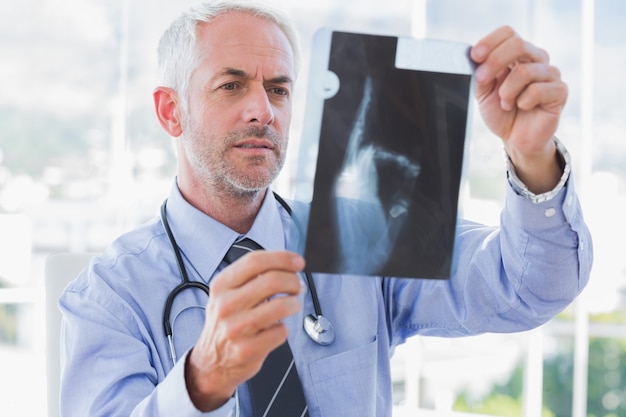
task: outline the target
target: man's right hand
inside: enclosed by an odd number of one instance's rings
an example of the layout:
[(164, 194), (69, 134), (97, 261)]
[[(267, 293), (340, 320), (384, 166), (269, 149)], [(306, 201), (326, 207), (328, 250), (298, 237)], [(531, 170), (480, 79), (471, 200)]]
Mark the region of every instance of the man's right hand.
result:
[(210, 411), (218, 408), (231, 398), (238, 385), (254, 376), (260, 369), (268, 354), (287, 339), (287, 327), (280, 321), (298, 312), (301, 307), (300, 295), (305, 289), (297, 273), (304, 269), (305, 261), (300, 255), (286, 251), (266, 251), (262, 250), (248, 253), (219, 273), (211, 282), (209, 300), (207, 304), (205, 325), (196, 344), (188, 356), (185, 366), (185, 377), (188, 391), (194, 405), (201, 411)]

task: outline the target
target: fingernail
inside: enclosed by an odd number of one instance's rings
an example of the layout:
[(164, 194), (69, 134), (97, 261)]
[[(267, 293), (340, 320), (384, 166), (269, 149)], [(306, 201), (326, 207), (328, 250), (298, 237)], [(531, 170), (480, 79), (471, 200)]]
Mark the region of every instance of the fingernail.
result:
[(302, 270), (303, 268), (304, 270), (305, 262), (304, 258), (298, 255), (297, 255), (293, 257), (292, 261), (294, 266), (297, 270)]
[(478, 81), (480, 83), (485, 81), (487, 76), (487, 70), (483, 66), (479, 66), (476, 70), (475, 73), (475, 77), (477, 82)]
[(473, 56), (475, 60), (482, 61), (484, 58), (486, 54), (486, 49), (484, 46), (480, 45), (472, 48), (472, 56)]

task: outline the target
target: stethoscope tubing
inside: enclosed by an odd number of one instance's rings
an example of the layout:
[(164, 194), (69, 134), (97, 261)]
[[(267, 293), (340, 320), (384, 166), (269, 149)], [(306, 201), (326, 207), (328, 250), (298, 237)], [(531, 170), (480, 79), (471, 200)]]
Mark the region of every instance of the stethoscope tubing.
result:
[[(322, 316), (322, 312), (321, 307), (317, 293), (315, 284), (312, 277), (311, 273), (305, 270), (304, 272), (307, 283), (308, 288), (311, 294), (311, 298), (313, 305), (316, 316)], [(290, 216), (293, 220), (300, 231), (302, 229), (296, 219), (293, 217), (292, 210), (288, 203), (284, 199), (274, 192), (274, 197), (281, 205)]]
[[(170, 319), (173, 305), (176, 296), (186, 289), (193, 288), (200, 289), (209, 296), (210, 290), (209, 286), (203, 282), (190, 280), (186, 269), (182, 255), (168, 222), (166, 213), (167, 199), (162, 203), (160, 210), (161, 221), (170, 242), (175, 255), (181, 281), (169, 294), (166, 300), (163, 315), (163, 327), (169, 345), (170, 355), (173, 365), (177, 360), (175, 349), (173, 342), (173, 332)], [(305, 270), (304, 272), (315, 313), (315, 316), (309, 315), (305, 318), (304, 327), (310, 338), (317, 343), (323, 345), (327, 345), (334, 341), (334, 331), (329, 321), (323, 317), (321, 307), (312, 274)], [(278, 194), (274, 193), (275, 198), (293, 219), (292, 209), (285, 200), (281, 198)], [(318, 329), (317, 323), (322, 318), (327, 327), (322, 330)], [(297, 227), (301, 231), (299, 223), (294, 218)]]

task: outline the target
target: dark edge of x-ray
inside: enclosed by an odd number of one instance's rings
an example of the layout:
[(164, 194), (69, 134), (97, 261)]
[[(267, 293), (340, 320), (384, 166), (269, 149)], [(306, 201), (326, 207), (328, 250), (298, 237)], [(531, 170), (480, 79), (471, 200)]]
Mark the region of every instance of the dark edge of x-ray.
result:
[(323, 30), (317, 34), (313, 48), (303, 140), (300, 147), (296, 185), (296, 200), (309, 201), (311, 206), (295, 204), (294, 215), (301, 224), (298, 251), (304, 255), (310, 272), (421, 278), (448, 278), (454, 268), (455, 233), (459, 211), (459, 198), (467, 143), (473, 68), (468, 56), (469, 46), (465, 44)]

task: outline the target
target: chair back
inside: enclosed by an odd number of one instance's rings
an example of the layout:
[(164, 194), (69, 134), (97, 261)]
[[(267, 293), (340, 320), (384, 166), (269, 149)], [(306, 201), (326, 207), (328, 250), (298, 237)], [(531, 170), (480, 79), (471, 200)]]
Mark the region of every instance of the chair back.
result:
[(94, 253), (73, 253), (63, 252), (49, 255), (46, 259), (44, 272), (45, 284), (46, 338), (47, 400), (48, 417), (60, 417), (59, 398), (61, 368), (60, 351), (61, 313), (57, 305), (57, 301), (67, 284), (77, 276), (88, 264)]

